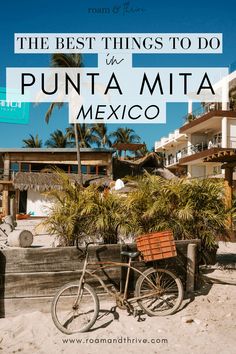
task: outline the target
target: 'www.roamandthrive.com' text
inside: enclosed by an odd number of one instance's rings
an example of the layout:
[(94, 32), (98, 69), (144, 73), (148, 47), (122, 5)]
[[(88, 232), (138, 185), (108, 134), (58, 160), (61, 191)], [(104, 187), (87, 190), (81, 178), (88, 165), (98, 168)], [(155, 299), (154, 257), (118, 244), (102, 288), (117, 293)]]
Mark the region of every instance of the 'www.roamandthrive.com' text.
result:
[(155, 344), (168, 344), (168, 339), (164, 338), (136, 338), (138, 337), (132, 338), (128, 337), (124, 337), (120, 336), (122, 337), (110, 338), (74, 338), (62, 339), (62, 343), (65, 344), (146, 344), (150, 343)]

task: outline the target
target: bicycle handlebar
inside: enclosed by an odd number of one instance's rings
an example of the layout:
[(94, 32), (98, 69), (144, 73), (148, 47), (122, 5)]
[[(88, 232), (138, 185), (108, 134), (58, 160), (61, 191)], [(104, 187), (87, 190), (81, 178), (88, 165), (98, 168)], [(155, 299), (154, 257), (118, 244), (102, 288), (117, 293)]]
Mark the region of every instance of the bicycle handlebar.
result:
[(93, 244), (99, 244), (97, 245), (101, 244), (100, 245), (104, 243), (96, 242), (85, 242), (86, 246), (85, 245), (85, 250), (83, 250), (78, 246), (78, 242), (76, 242), (76, 248), (82, 252), (84, 256), (86, 256), (88, 252), (88, 247)]

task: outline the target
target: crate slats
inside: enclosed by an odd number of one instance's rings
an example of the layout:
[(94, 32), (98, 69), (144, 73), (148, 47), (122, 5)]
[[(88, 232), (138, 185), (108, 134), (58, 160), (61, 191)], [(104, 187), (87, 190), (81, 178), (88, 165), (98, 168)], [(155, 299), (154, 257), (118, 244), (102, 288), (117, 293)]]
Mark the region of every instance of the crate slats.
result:
[(173, 233), (171, 230), (160, 232), (155, 232), (138, 236), (136, 240), (138, 250), (142, 253), (143, 258), (145, 262), (151, 261), (169, 258), (177, 256), (176, 248), (174, 240)]

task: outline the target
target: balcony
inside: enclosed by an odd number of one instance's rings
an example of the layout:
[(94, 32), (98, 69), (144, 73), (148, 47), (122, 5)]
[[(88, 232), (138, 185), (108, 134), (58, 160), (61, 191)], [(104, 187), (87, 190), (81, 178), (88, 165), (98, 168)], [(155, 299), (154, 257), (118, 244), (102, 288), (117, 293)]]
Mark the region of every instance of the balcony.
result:
[(185, 134), (181, 134), (179, 133), (179, 129), (176, 129), (174, 132), (169, 134), (168, 137), (165, 137), (161, 138), (161, 140), (155, 142), (155, 151), (158, 152), (163, 152), (163, 149), (167, 149), (174, 146), (178, 146), (182, 144), (186, 141), (187, 138)]
[(191, 134), (210, 129), (213, 127), (220, 130), (221, 128), (221, 118), (226, 117), (236, 118), (236, 113), (235, 106), (231, 106), (229, 105), (227, 110), (222, 110), (222, 105), (219, 103), (210, 103), (200, 107), (196, 110), (191, 113), (184, 116), (184, 125), (180, 129), (180, 134)]
[(184, 149), (181, 150), (175, 153), (175, 155), (171, 154), (167, 155), (164, 160), (164, 165), (167, 167), (173, 167), (178, 164), (180, 159), (185, 156), (183, 154)]
[(191, 113), (189, 113), (183, 117), (184, 123), (185, 124), (187, 124), (197, 119), (210, 112), (217, 111), (221, 111), (222, 109), (222, 104), (220, 103), (208, 103), (204, 105), (202, 105)]
[(179, 159), (175, 156), (170, 156), (167, 158), (165, 158), (164, 163), (166, 167), (169, 167), (173, 165), (177, 164)]
[[(178, 164), (182, 164), (184, 162), (181, 160), (187, 157), (192, 157), (191, 160), (194, 160), (198, 158), (198, 155), (204, 152), (204, 158), (208, 151), (217, 150), (221, 148), (222, 147), (221, 138), (216, 141), (213, 140), (213, 143), (211, 140), (197, 143), (184, 148), (174, 154), (170, 154), (165, 157), (164, 162), (166, 167), (173, 167)], [(232, 148), (236, 147), (236, 138), (234, 138), (230, 137), (230, 141), (229, 144), (230, 148)]]
[(181, 153), (182, 157), (189, 156), (200, 152), (214, 148), (221, 148), (221, 144), (220, 140), (219, 142), (212, 143), (211, 141), (207, 142), (202, 142), (192, 145), (188, 146), (188, 148), (184, 148)]
[[(236, 146), (236, 137), (228, 137), (228, 142), (227, 147), (223, 148), (221, 141), (214, 142), (208, 141), (208, 143), (204, 142), (196, 143), (198, 144), (191, 145), (185, 148), (181, 152), (181, 158), (177, 160), (180, 165), (201, 164), (204, 162), (224, 162), (227, 156), (228, 160), (231, 161), (233, 157), (235, 160)], [(220, 160), (221, 156), (223, 158)]]

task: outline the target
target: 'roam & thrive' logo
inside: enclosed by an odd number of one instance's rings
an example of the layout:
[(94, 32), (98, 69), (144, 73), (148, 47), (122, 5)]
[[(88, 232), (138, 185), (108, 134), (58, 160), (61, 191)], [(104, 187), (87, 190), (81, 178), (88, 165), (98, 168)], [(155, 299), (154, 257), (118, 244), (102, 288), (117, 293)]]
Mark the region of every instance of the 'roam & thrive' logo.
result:
[(118, 4), (108, 7), (89, 7), (88, 9), (88, 13), (91, 14), (96, 14), (107, 15), (109, 14), (120, 15), (139, 14), (144, 12), (145, 10), (144, 8), (136, 7), (131, 5), (130, 2), (126, 2)]

